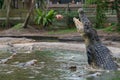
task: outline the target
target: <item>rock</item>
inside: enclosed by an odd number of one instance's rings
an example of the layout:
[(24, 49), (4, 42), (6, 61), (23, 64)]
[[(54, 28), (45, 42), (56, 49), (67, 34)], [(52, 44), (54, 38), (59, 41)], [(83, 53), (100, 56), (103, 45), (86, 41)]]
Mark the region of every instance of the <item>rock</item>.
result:
[(93, 74), (86, 75), (86, 77), (93, 77), (100, 76), (102, 74), (99, 72), (97, 72)]
[(27, 62), (26, 62), (24, 66), (35, 66), (33, 65), (37, 64), (38, 61), (35, 59), (32, 60)]
[(34, 60), (31, 60), (27, 62), (23, 63), (20, 63), (16, 66), (23, 67), (27, 67), (36, 65), (38, 61), (36, 59), (32, 59)]
[(13, 53), (11, 56), (5, 59), (1, 59), (0, 62), (2, 64), (6, 64), (9, 60), (13, 59), (16, 55), (16, 53)]
[(77, 66), (73, 65), (74, 66), (70, 66), (69, 69), (72, 71), (76, 71), (77, 70)]
[(10, 74), (14, 72), (15, 71), (9, 71), (5, 73)]

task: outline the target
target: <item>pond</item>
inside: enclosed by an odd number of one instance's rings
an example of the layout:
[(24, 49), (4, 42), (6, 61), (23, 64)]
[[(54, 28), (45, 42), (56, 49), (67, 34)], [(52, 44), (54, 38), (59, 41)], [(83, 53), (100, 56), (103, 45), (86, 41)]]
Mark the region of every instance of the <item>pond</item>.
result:
[[(0, 64), (0, 80), (120, 80), (120, 71), (109, 71), (111, 72), (103, 71), (98, 72), (96, 71), (91, 71), (87, 69), (87, 58), (85, 53), (78, 51), (66, 50), (44, 49), (46, 50), (39, 51), (35, 51), (31, 53), (19, 53), (11, 60), (6, 63), (8, 64)], [(33, 66), (29, 66), (25, 67), (26, 66), (21, 66), (18, 64), (23, 63), (31, 60), (34, 59), (38, 60), (38, 61), (37, 65)], [(8, 53), (0, 53), (0, 58), (2, 59), (10, 56), (12, 54)], [(101, 73), (101, 75), (95, 76), (95, 73)]]

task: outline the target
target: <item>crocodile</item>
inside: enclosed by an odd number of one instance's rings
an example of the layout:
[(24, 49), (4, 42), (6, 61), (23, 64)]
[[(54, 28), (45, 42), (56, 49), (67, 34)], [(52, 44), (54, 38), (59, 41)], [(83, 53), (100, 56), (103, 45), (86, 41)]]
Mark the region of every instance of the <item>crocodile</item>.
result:
[(79, 10), (79, 16), (80, 20), (74, 17), (73, 19), (73, 23), (74, 22), (78, 32), (79, 32), (82, 38), (84, 39), (86, 47), (86, 51), (88, 59), (88, 64), (94, 68), (97, 68), (107, 70), (117, 70), (118, 68), (117, 64), (115, 63), (111, 54), (113, 53), (104, 45), (103, 44), (98, 35), (96, 30), (93, 28), (92, 29), (92, 24), (85, 14), (84, 15), (84, 11), (83, 10)]

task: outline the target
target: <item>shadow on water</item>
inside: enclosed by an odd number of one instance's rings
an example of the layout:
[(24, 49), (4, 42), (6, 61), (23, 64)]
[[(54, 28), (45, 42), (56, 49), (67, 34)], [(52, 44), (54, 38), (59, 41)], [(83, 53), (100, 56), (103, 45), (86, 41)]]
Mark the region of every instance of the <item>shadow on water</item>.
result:
[[(119, 78), (120, 73), (119, 71), (115, 72), (101, 72), (103, 73), (99, 76), (88, 76), (95, 72), (92, 72), (88, 71), (84, 68), (86, 68), (87, 62), (86, 54), (83, 53), (78, 51), (59, 50), (47, 49), (48, 50), (39, 51), (35, 51), (32, 53), (27, 54), (23, 53), (19, 53), (11, 60), (5, 64), (0, 64), (0, 80), (120, 80), (120, 76)], [(24, 67), (19, 66), (19, 63), (23, 63), (27, 61), (31, 60), (33, 59), (37, 59), (38, 61), (37, 65), (34, 66)], [(6, 53), (0, 53), (0, 59), (5, 58), (11, 55), (12, 54)]]

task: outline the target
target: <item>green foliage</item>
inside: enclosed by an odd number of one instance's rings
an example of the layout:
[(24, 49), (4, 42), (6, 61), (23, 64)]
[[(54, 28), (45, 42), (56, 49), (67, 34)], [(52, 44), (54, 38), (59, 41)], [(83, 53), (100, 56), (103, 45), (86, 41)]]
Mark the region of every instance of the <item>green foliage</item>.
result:
[(56, 12), (53, 10), (51, 10), (47, 12), (48, 11), (43, 11), (39, 9), (36, 9), (36, 13), (35, 22), (38, 24), (43, 26), (43, 28), (45, 28), (51, 24), (52, 24), (52, 22), (54, 19)]
[(16, 25), (12, 27), (12, 29), (19, 30), (24, 28), (22, 27), (23, 23), (18, 23), (20, 24), (16, 24)]
[(120, 4), (120, 0), (115, 0), (114, 2), (113, 0), (112, 9), (116, 9), (120, 8), (118, 5)]
[[(104, 23), (106, 22), (106, 17), (105, 12), (109, 7), (108, 8), (109, 2), (111, 0), (87, 0), (87, 3), (93, 4), (94, 3), (97, 5), (96, 10), (96, 23), (95, 27), (97, 28), (101, 28), (104, 27)], [(105, 30), (110, 31), (120, 31), (120, 5), (119, 7), (120, 3), (120, 0), (114, 0), (109, 4), (113, 4), (111, 5), (111, 9), (116, 11), (116, 12), (118, 23), (115, 27), (111, 26)], [(114, 28), (114, 29), (113, 30), (113, 28)]]
[(103, 27), (105, 22), (106, 22), (106, 14), (105, 16), (106, 6), (105, 8), (106, 4), (104, 2), (100, 1), (97, 2), (96, 15), (96, 23), (95, 27), (98, 28), (102, 28)]
[(112, 9), (114, 9), (115, 10), (117, 15), (117, 19), (118, 23), (117, 24), (116, 31), (120, 31), (120, 0), (114, 0), (112, 3)]
[(106, 0), (102, 1), (104, 0), (87, 0), (87, 3), (91, 4), (95, 3), (93, 4), (96, 4), (96, 21), (95, 19), (96, 23), (95, 21), (95, 27), (98, 28), (102, 28), (103, 27), (105, 22), (106, 22), (106, 17), (105, 12), (107, 8), (107, 5)]
[(1, 10), (4, 0), (0, 0), (0, 8)]

